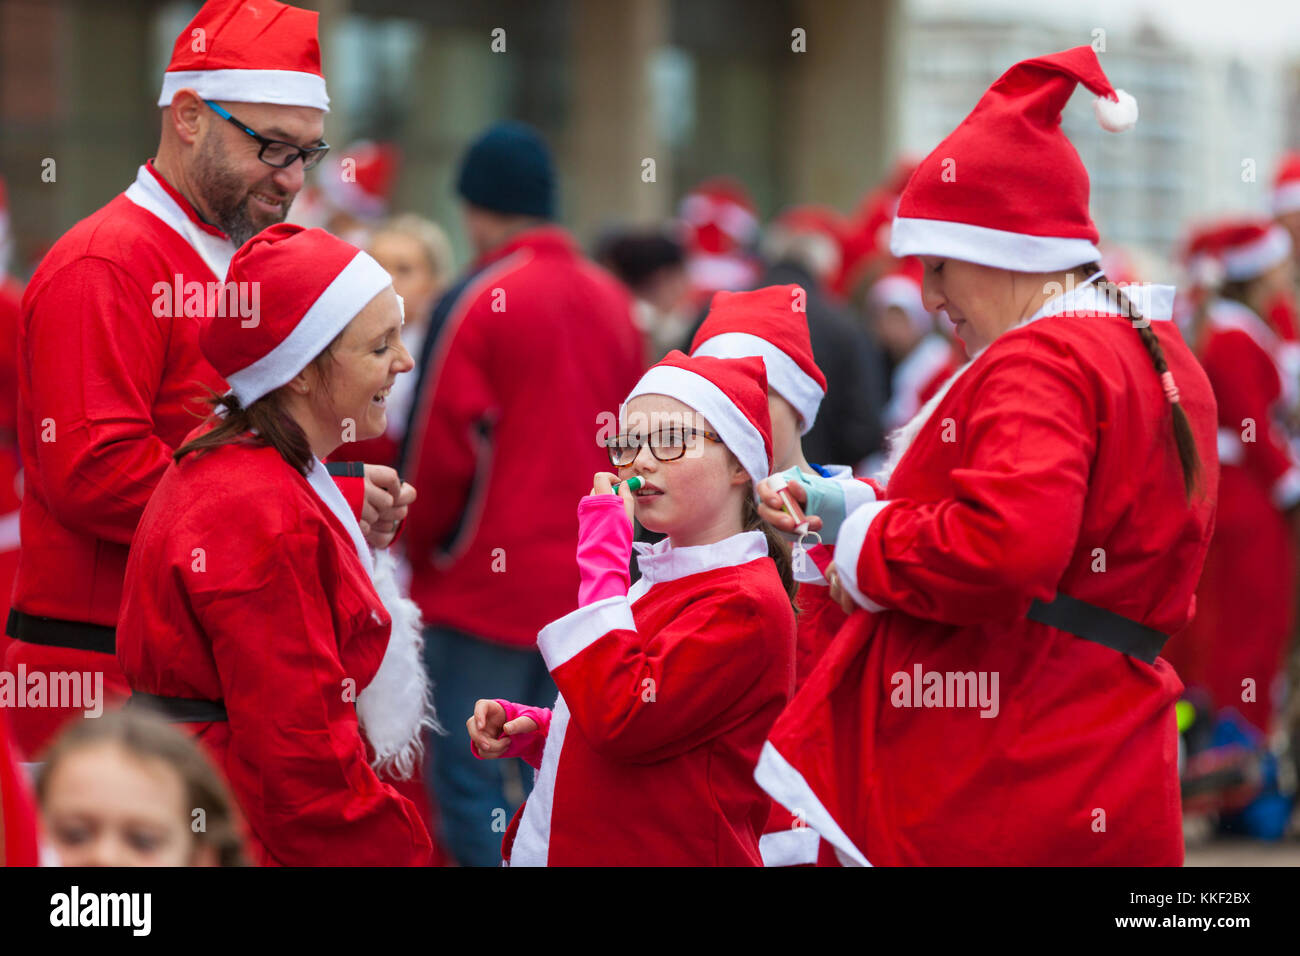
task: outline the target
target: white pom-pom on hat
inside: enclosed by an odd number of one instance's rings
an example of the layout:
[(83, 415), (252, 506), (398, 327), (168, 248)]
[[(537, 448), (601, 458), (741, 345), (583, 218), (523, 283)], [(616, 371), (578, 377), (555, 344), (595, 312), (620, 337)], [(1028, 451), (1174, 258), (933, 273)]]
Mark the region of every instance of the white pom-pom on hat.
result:
[(1116, 99), (1113, 101), (1104, 96), (1098, 97), (1093, 104), (1100, 127), (1111, 132), (1122, 132), (1135, 127), (1139, 114), (1136, 99), (1122, 89), (1115, 89)]

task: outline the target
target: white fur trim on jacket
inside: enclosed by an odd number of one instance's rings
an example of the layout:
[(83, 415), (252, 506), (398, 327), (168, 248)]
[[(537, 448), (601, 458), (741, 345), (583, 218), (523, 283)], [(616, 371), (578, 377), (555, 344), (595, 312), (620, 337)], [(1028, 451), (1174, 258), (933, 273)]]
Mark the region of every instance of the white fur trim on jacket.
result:
[(365, 540), (355, 516), (325, 466), (317, 458), (307, 480), (320, 499), (346, 529), (380, 599), (391, 618), (390, 635), (381, 664), (372, 681), (358, 693), (357, 710), (360, 725), (375, 754), (372, 766), (379, 772), (406, 780), (418, 765), (423, 753), (423, 732), (426, 727), (439, 734), (446, 733), (438, 723), (422, 660), (422, 623), (418, 607), (402, 594), (396, 575), (396, 561), (387, 550), (373, 552)]
[(865, 503), (851, 513), (842, 524), (835, 548), (834, 565), (840, 579), (841, 584), (859, 606), (873, 612), (884, 611), (885, 607), (868, 598), (862, 593), (857, 575), (858, 561), (865, 543), (865, 538), (873, 522), (893, 502), (887, 501)]
[(865, 856), (849, 839), (814, 793), (804, 778), (777, 750), (770, 741), (765, 741), (754, 774), (755, 781), (778, 803), (808, 822), (809, 827), (818, 833), (852, 862), (848, 865), (871, 866)]
[(612, 630), (635, 630), (635, 623), (627, 595), (615, 595), (577, 609), (546, 626), (537, 636), (538, 648), (549, 670), (553, 671)]
[(374, 767), (377, 771), (402, 780), (409, 779), (419, 766), (424, 752), (422, 731), (427, 728), (438, 734), (446, 733), (438, 722), (422, 660), (423, 643), (421, 614), (417, 604), (401, 593), (396, 574), (396, 560), (386, 549), (374, 552), (374, 586), (392, 621), (391, 633), (379, 668), (371, 682), (358, 694), (357, 707), (358, 719), (375, 753)]
[(806, 826), (799, 826), (785, 830), (767, 833), (760, 836), (759, 845), (760, 856), (765, 867), (779, 867), (816, 864), (818, 857), (821, 839), (819, 833)]

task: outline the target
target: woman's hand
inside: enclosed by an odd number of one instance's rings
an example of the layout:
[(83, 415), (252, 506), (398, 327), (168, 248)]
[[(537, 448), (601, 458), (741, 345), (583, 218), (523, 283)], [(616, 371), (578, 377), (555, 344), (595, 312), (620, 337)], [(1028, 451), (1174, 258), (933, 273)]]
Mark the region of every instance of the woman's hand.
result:
[(540, 728), (532, 717), (522, 716), (507, 722), (505, 710), (499, 702), (493, 699), (481, 699), (476, 702), (474, 714), (467, 721), (467, 730), (474, 750), (482, 759), (495, 759), (504, 755), (508, 749), (513, 735), (534, 732)]
[(359, 524), (367, 542), (372, 548), (380, 549), (388, 547), (395, 536), (398, 528), (407, 515), (410, 504), (415, 500), (416, 491), (412, 485), (401, 481), (395, 469), (385, 466), (366, 464), (365, 469), (365, 498)]
[(829, 584), (831, 597), (841, 608), (847, 614), (851, 614), (858, 610), (858, 606), (852, 597), (843, 586), (837, 571), (833, 565), (827, 569), (827, 577)]
[[(792, 535), (796, 534), (796, 519), (785, 510), (779, 494), (771, 489), (771, 477), (760, 482), (757, 487), (759, 495), (758, 511), (761, 518), (779, 531)], [(807, 489), (796, 480), (786, 483), (785, 491), (794, 503), (802, 507), (806, 505), (808, 500)], [(819, 531), (823, 524), (822, 519), (815, 515), (807, 515), (808, 531)]]
[[(635, 499), (634, 494), (629, 488), (626, 480), (621, 479), (618, 475), (607, 472), (597, 472), (594, 476), (590, 495), (607, 494), (617, 494), (623, 501), (625, 510), (629, 523), (633, 522), (635, 507)], [(613, 488), (614, 483), (620, 483), (616, 493)]]

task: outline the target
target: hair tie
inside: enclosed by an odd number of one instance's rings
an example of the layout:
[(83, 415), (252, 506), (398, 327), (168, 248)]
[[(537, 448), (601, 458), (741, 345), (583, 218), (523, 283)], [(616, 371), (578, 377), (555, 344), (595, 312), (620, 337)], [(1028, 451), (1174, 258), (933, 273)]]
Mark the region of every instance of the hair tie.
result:
[(1161, 382), (1166, 398), (1171, 405), (1179, 404), (1179, 390), (1174, 381), (1173, 374), (1169, 371), (1165, 371), (1160, 377)]

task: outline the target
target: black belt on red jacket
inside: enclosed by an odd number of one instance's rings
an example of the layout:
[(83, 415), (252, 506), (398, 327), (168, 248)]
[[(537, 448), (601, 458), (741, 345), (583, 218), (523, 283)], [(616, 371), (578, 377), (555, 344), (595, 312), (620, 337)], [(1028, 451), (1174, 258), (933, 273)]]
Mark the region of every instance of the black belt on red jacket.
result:
[(34, 644), (115, 655), (115, 628), (101, 625), (30, 615), (12, 608), (7, 621), (6, 633), (18, 641)]
[(1025, 616), (1030, 620), (1053, 627), (1115, 650), (1153, 665), (1169, 636), (1163, 633), (1117, 613), (1058, 592), (1053, 601), (1045, 603), (1036, 598)]
[(155, 712), (171, 723), (203, 723), (229, 720), (223, 702), (206, 700), (157, 695), (134, 690), (127, 702), (127, 706), (141, 708)]

